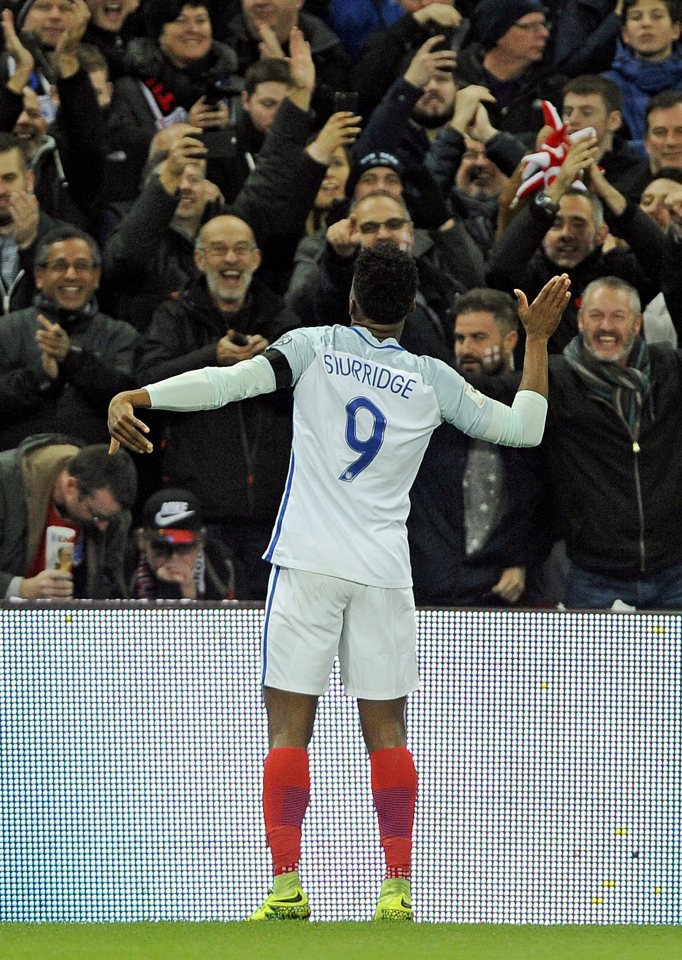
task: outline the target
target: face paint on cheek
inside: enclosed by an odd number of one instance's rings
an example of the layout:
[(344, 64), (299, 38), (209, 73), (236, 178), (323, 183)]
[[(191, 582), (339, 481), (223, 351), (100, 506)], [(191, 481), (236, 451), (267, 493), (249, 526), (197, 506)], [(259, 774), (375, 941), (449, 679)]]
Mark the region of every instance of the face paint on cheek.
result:
[(405, 233), (400, 235), (397, 240), (397, 244), (400, 250), (404, 252), (410, 252), (412, 248), (412, 240), (409, 234)]
[(483, 355), (482, 364), (484, 370), (488, 370), (498, 366), (502, 358), (500, 347), (497, 345), (485, 348)]

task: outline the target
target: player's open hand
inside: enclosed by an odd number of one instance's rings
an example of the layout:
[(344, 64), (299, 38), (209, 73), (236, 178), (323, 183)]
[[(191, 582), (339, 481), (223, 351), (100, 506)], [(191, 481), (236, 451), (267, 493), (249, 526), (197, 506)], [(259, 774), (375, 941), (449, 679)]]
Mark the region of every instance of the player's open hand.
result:
[(519, 302), (518, 312), (525, 329), (528, 338), (542, 338), (547, 339), (553, 334), (570, 299), (570, 280), (567, 274), (552, 277), (529, 306), (525, 293), (519, 289), (513, 290)]
[(116, 454), (122, 445), (132, 452), (139, 453), (152, 453), (153, 445), (145, 435), (149, 433), (149, 428), (145, 423), (134, 416), (134, 405), (132, 401), (130, 392), (123, 392), (115, 395), (109, 405), (108, 418), (108, 428), (112, 438), (110, 445), (109, 454)]

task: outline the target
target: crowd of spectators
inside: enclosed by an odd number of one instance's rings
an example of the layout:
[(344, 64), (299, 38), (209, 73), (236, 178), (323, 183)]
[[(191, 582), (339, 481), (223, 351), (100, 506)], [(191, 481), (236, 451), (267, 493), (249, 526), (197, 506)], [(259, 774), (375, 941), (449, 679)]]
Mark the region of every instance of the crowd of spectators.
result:
[[(417, 603), (459, 605), (682, 606), (682, 536), (676, 537), (676, 441), (682, 422), (682, 355), (676, 349), (682, 322), (682, 4), (674, 0), (204, 0), (21, 0), (3, 3), (0, 69), (0, 597), (163, 597), (264, 600), (269, 569), (262, 559), (286, 481), (291, 435), (291, 398), (287, 391), (192, 415), (158, 414), (149, 419), (162, 441), (153, 457), (106, 462), (106, 410), (113, 393), (188, 370), (242, 362), (297, 326), (346, 323), (355, 256), (361, 248), (389, 241), (412, 253), (419, 271), (419, 295), (402, 340), (407, 350), (440, 358), (494, 397), (514, 395), (523, 348), (512, 291), (519, 287), (531, 300), (557, 272), (571, 277), (571, 302), (551, 343), (549, 422), (541, 450), (503, 454), (444, 425), (436, 431), (413, 489), (409, 530)], [(519, 201), (522, 163), (547, 137), (542, 100), (552, 103), (573, 141), (554, 176)], [(69, 565), (50, 568), (50, 529), (64, 527), (75, 544)]]

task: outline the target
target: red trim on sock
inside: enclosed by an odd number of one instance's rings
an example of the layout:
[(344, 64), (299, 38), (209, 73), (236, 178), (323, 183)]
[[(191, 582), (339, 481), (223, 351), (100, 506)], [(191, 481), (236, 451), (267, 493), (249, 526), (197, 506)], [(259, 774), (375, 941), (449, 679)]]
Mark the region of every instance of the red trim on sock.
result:
[(370, 755), (372, 790), (378, 817), (381, 842), (385, 856), (387, 877), (410, 877), (412, 838), (417, 787), (417, 773), (411, 753), (404, 747), (379, 749)]
[(275, 876), (298, 869), (301, 844), (301, 828), (309, 800), (310, 788), (309, 766), (307, 750), (299, 748), (276, 748), (271, 750), (265, 760), (263, 779), (263, 807), (267, 838), (271, 851)]

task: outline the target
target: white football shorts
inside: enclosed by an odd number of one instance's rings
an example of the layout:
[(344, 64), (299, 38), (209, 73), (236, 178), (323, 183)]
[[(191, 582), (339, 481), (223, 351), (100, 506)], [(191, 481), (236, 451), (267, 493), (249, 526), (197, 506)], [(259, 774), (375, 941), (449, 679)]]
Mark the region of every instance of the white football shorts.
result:
[(315, 573), (274, 566), (271, 572), (266, 603), (262, 646), (264, 686), (302, 694), (321, 695), (327, 690), (334, 659), (338, 654), (345, 690), (348, 695), (370, 700), (389, 700), (404, 696), (418, 688), (419, 682), (416, 658), (416, 619), (412, 588), (380, 588)]

